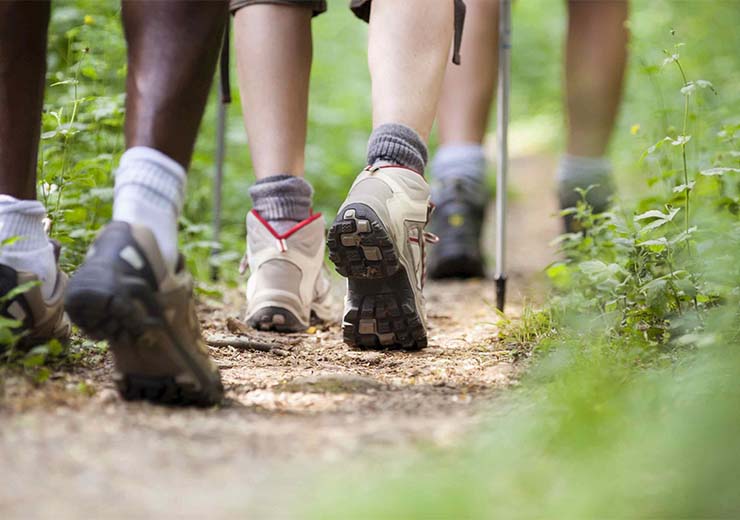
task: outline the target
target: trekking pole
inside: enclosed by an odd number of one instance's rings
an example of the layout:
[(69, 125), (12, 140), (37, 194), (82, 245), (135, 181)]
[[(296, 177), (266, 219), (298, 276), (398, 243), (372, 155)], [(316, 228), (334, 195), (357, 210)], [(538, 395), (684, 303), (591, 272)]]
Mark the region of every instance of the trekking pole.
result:
[(496, 220), (497, 225), (496, 248), (496, 270), (495, 274), (496, 292), (496, 304), (499, 311), (503, 312), (505, 301), (507, 276), (505, 267), (506, 239), (506, 209), (508, 162), (508, 140), (510, 72), (511, 38), (511, 0), (500, 0), (498, 71), (497, 116), (497, 149)]
[[(223, 179), (226, 145), (225, 140), (227, 104), (231, 103), (229, 73), (230, 17), (226, 22), (219, 64), (219, 81), (220, 101), (217, 108), (216, 139), (216, 154), (215, 159), (216, 167), (214, 179), (213, 204), (212, 239), (215, 244), (211, 250), (211, 258), (220, 253), (221, 249), (220, 241)], [(219, 270), (217, 265), (211, 264), (210, 277), (214, 281), (219, 280)]]

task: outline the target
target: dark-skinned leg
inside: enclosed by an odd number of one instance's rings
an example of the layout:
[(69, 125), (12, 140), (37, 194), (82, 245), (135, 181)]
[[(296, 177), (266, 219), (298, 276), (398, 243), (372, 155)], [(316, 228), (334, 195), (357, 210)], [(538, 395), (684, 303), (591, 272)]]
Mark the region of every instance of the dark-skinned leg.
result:
[(218, 0), (196, 1), (168, 1), (124, 0), (122, 12), (125, 33), (128, 44), (128, 71), (125, 133), (127, 147), (144, 146), (156, 149), (170, 157), (187, 169), (214, 72), (227, 13), (227, 2)]
[(44, 229), (45, 208), (36, 198), (36, 174), (45, 76), (47, 31), (50, 11), (49, 1), (30, 2), (0, 1), (0, 242), (4, 243), (0, 250), (0, 296), (19, 284), (37, 280), (40, 284), (0, 305), (2, 315), (22, 321), (27, 333), (25, 341), (45, 340), (52, 337), (63, 338), (68, 331), (68, 323), (64, 317), (62, 297), (66, 278), (58, 273), (53, 248)]
[(226, 3), (212, 0), (203, 2), (123, 1), (124, 26), (129, 49), (127, 92), (126, 151), (116, 172), (113, 222), (100, 234), (84, 263), (71, 282), (67, 297), (67, 309), (72, 319), (89, 335), (108, 340), (114, 357), (119, 391), (124, 398), (183, 404), (215, 404), (222, 398), (223, 390), (218, 369), (210, 358), (201, 335), (192, 292), (192, 281), (177, 258), (177, 221), (185, 196), (185, 171), (189, 162), (213, 73), (227, 14)]
[(188, 167), (213, 76), (227, 14), (227, 4), (222, 1), (147, 1), (124, 1), (122, 11), (125, 34), (128, 44), (127, 113), (125, 128), (127, 150), (116, 173), (116, 190), (113, 215), (114, 220), (144, 225), (153, 231), (166, 262), (173, 268), (177, 261), (177, 221), (184, 202), (185, 188), (185, 174)]
[(30, 2), (18, 1), (1, 1), (0, 6), (0, 193), (20, 199), (36, 199), (36, 171), (42, 109), (46, 63), (47, 30), (51, 4), (47, 1)]

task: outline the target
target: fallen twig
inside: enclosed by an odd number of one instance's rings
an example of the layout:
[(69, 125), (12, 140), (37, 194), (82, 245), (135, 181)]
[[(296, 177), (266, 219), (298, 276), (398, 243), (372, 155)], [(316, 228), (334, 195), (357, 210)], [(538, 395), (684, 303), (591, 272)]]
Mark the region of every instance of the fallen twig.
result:
[(271, 352), (275, 350), (280, 350), (281, 345), (257, 341), (247, 337), (227, 336), (212, 336), (205, 339), (208, 346), (217, 347), (225, 347), (229, 346), (243, 350), (255, 350), (265, 352)]

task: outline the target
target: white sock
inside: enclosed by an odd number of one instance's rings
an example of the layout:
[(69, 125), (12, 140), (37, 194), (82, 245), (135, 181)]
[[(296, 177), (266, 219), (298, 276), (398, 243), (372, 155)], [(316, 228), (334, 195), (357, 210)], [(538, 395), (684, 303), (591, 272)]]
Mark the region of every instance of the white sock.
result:
[(0, 195), (0, 243), (11, 238), (18, 237), (14, 242), (0, 246), (0, 264), (6, 265), (18, 271), (24, 271), (36, 274), (39, 278), (42, 284), (41, 288), (44, 299), (49, 299), (53, 293), (57, 276), (57, 269), (54, 251), (44, 228), (43, 220), (46, 216), (46, 210), (40, 202), (35, 200), (20, 200), (7, 195)]
[(115, 191), (113, 213), (113, 220), (122, 221), (147, 227), (153, 232), (165, 262), (174, 270), (178, 259), (177, 222), (184, 203), (186, 177), (184, 167), (163, 153), (148, 147), (132, 147), (122, 155), (118, 169), (115, 174)]

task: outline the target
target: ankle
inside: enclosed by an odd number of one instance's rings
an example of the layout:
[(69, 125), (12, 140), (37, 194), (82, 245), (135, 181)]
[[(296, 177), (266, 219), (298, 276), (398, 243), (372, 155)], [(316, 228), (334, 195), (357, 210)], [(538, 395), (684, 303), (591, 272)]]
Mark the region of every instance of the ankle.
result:
[(556, 173), (556, 178), (561, 185), (577, 186), (582, 188), (586, 188), (592, 184), (597, 184), (601, 181), (605, 181), (611, 176), (612, 170), (612, 165), (608, 158), (603, 156), (599, 157), (588, 157), (569, 154), (563, 154), (560, 159)]
[(398, 165), (411, 169), (422, 175), (426, 166), (428, 155), (427, 147), (421, 137), (410, 127), (400, 124), (385, 124), (378, 126), (372, 133), (368, 143), (367, 164), (374, 167), (379, 164)]
[(313, 188), (304, 178), (287, 175), (275, 175), (259, 180), (248, 190), (253, 203), (253, 209), (279, 233), (283, 233), (311, 216)]
[(454, 143), (456, 144), (443, 145), (438, 148), (431, 165), (431, 173), (434, 180), (442, 182), (455, 179), (462, 179), (477, 183), (484, 184), (485, 180), (487, 165), (483, 147), (478, 143)]

